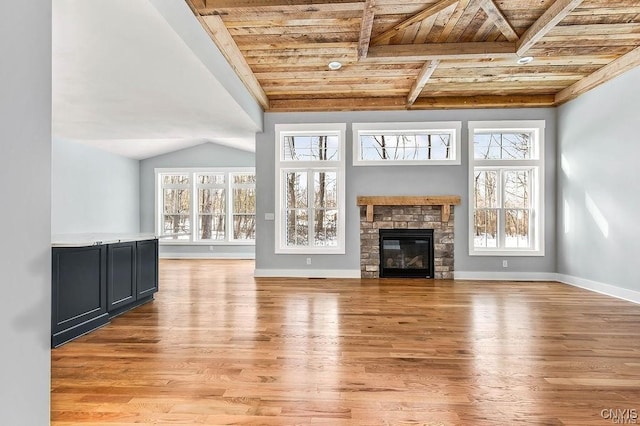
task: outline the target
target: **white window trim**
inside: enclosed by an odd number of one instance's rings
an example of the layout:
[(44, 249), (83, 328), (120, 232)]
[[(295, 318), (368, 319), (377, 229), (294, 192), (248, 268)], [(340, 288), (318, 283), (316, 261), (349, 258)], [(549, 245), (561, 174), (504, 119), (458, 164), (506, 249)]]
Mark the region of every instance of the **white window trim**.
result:
[[(374, 123), (353, 123), (352, 128), (353, 136), (352, 140), (353, 150), (353, 166), (382, 166), (415, 165), (461, 165), (461, 121), (443, 121), (441, 122), (396, 122)], [(360, 134), (366, 132), (377, 132), (387, 133), (398, 132), (442, 131), (451, 133), (453, 141), (452, 146), (452, 158), (448, 160), (360, 160)]]
[[(154, 223), (154, 227), (158, 236), (162, 236), (162, 215), (161, 208), (162, 196), (161, 192), (163, 188), (161, 184), (160, 176), (164, 174), (189, 174), (191, 181), (189, 185), (191, 193), (191, 209), (190, 213), (191, 231), (189, 236), (189, 240), (178, 240), (164, 239), (160, 238), (161, 244), (174, 245), (196, 245), (213, 246), (217, 245), (232, 246), (255, 246), (255, 240), (238, 240), (231, 238), (231, 234), (228, 227), (233, 216), (232, 207), (232, 188), (242, 186), (243, 184), (233, 185), (229, 176), (234, 174), (251, 173), (256, 174), (255, 167), (228, 167), (224, 168), (218, 167), (215, 168), (154, 168), (155, 180)], [(202, 240), (197, 238), (197, 226), (196, 221), (197, 197), (196, 197), (198, 185), (195, 178), (195, 174), (208, 174), (206, 173), (219, 174), (225, 174), (226, 178), (225, 184), (216, 184), (204, 185), (208, 187), (224, 187), (226, 193), (225, 198), (226, 209), (225, 214), (227, 227), (224, 240)]]
[[(545, 162), (544, 152), (545, 142), (544, 138), (545, 120), (508, 120), (506, 121), (468, 121), (469, 136), (468, 141), (469, 171), (469, 182), (468, 186), (469, 194), (469, 256), (545, 256), (545, 172), (544, 168)], [(531, 205), (532, 206), (531, 231), (533, 243), (533, 248), (478, 248), (474, 246), (474, 171), (477, 167), (490, 169), (495, 168), (505, 169), (512, 168), (518, 169), (529, 168), (535, 169), (533, 173)], [(475, 159), (474, 146), (474, 135), (477, 130), (506, 132), (515, 131), (531, 131), (536, 135), (537, 143), (532, 152), (532, 158), (528, 160), (489, 160)], [(504, 237), (499, 221), (499, 241), (504, 242)]]
[[(346, 223), (345, 182), (345, 167), (346, 123), (311, 123), (307, 124), (275, 124), (275, 152), (275, 208), (278, 213), (275, 216), (275, 254), (345, 254), (345, 229)], [(336, 247), (286, 247), (285, 222), (284, 214), (287, 210), (283, 207), (284, 193), (283, 179), (283, 170), (328, 170), (335, 171), (337, 175), (337, 203), (338, 210), (337, 237), (338, 243)], [(339, 139), (338, 155), (339, 161), (293, 161), (284, 159), (282, 145), (284, 136), (291, 135), (317, 134), (319, 133), (337, 135)]]

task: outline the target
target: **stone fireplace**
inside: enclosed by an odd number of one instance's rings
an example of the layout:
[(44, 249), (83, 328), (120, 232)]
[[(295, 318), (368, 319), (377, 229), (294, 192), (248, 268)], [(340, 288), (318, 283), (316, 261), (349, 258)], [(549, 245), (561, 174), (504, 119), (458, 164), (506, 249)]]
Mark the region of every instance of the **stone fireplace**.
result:
[(358, 205), (362, 206), (360, 214), (360, 254), (361, 278), (380, 278), (380, 240), (379, 229), (418, 230), (433, 229), (433, 278), (438, 279), (453, 279), (454, 265), (454, 226), (453, 205), (460, 205), (460, 196), (409, 196), (403, 197), (379, 196), (363, 196), (358, 198)]

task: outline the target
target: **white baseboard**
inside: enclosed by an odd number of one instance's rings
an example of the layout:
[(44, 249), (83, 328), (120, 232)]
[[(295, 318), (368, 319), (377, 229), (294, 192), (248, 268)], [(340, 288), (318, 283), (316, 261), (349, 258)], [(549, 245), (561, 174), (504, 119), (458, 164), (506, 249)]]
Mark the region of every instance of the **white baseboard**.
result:
[(573, 276), (561, 274), (556, 274), (557, 281), (570, 285), (592, 291), (609, 296), (640, 304), (640, 292), (619, 287), (608, 284), (590, 280)]
[(333, 270), (307, 269), (256, 269), (254, 275), (256, 277), (282, 277), (305, 278), (360, 278), (361, 274), (360, 268), (356, 270), (338, 269)]
[(471, 271), (454, 271), (454, 279), (459, 280), (486, 280), (509, 281), (557, 281), (557, 274), (544, 272), (493, 272), (479, 271), (475, 272)]
[(159, 254), (159, 258), (164, 259), (255, 259), (255, 253), (224, 253), (214, 252), (190, 253), (162, 252)]

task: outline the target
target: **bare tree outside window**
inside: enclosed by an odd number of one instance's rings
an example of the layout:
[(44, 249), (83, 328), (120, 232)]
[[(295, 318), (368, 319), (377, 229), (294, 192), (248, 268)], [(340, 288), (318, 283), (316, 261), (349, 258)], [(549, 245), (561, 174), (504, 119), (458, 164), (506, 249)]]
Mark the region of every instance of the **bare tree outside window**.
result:
[[(533, 202), (531, 198), (531, 190), (535, 167), (521, 165), (523, 161), (530, 161), (534, 155), (534, 134), (529, 132), (489, 131), (475, 131), (473, 143), (473, 157), (477, 162), (473, 172), (474, 246), (480, 248), (504, 248), (508, 249), (531, 248), (533, 243), (531, 236)], [(492, 166), (479, 166), (484, 161)], [(508, 163), (501, 167), (503, 161)]]
[(318, 168), (308, 168), (293, 170), (287, 170), (283, 172), (285, 187), (286, 206), (285, 225), (287, 247), (308, 246), (313, 239), (313, 246), (337, 246), (337, 175), (335, 171), (323, 170), (322, 163), (338, 159), (338, 144), (337, 137), (330, 135), (302, 135), (284, 137), (283, 155), (286, 160), (294, 161), (317, 162)]

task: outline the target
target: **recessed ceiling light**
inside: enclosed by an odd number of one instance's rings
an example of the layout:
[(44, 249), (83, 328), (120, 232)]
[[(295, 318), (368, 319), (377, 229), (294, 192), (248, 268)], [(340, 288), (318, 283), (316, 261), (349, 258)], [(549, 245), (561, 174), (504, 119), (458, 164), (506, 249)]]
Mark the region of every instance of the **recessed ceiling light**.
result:
[(526, 57), (521, 57), (517, 60), (517, 64), (522, 65), (528, 64), (532, 62), (534, 58), (530, 56), (524, 56)]
[(330, 70), (339, 70), (342, 66), (343, 65), (339, 62), (337, 61), (333, 61), (329, 63), (328, 66)]

